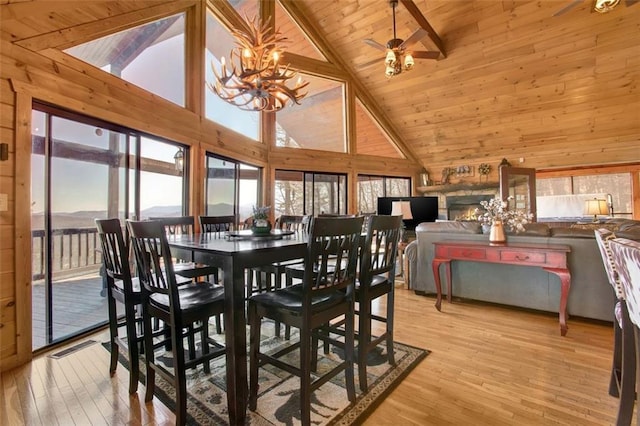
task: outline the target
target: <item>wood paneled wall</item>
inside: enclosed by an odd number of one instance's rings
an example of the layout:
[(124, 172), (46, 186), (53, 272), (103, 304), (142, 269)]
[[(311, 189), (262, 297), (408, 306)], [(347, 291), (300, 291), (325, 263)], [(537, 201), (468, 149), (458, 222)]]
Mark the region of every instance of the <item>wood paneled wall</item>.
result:
[[(0, 162), (0, 192), (9, 196), (9, 211), (0, 212), (0, 371), (25, 362), (31, 358), (30, 315), (30, 122), (32, 98), (190, 145), (193, 163), (191, 212), (196, 215), (201, 212), (202, 155), (208, 150), (265, 168), (265, 199), (269, 203), (275, 168), (346, 172), (349, 177), (349, 211), (356, 211), (356, 175), (362, 173), (415, 177), (423, 165), (436, 180), (444, 167), (487, 162), (495, 166), (489, 180), (497, 181), (497, 165), (504, 156), (516, 165), (541, 169), (635, 162), (640, 161), (640, 5), (625, 7), (623, 3), (610, 14), (589, 13), (587, 1), (561, 17), (551, 16), (565, 1), (507, 0), (415, 0), (416, 5), (442, 37), (448, 56), (438, 61), (417, 60), (415, 69), (387, 81), (382, 66), (360, 67), (380, 54), (362, 43), (368, 37), (383, 43), (391, 37), (391, 13), (386, 0), (281, 0), (282, 8), (297, 21), (309, 39), (317, 43), (327, 63), (290, 54), (290, 62), (314, 74), (326, 74), (346, 82), (348, 141), (351, 152), (355, 152), (355, 97), (359, 97), (408, 160), (372, 156), (273, 148), (272, 123), (263, 128), (263, 145), (203, 119), (201, 46), (204, 41), (204, 3), (196, 0), (123, 2), (109, 0), (48, 2), (0, 0), (0, 140), (9, 144), (9, 161)], [(62, 53), (59, 49), (185, 10), (189, 28), (198, 28), (187, 36), (187, 108), (182, 108)], [(399, 36), (405, 38), (418, 27), (401, 4), (398, 9)], [(207, 1), (225, 13), (233, 9), (222, 1)], [(225, 22), (236, 22), (238, 17), (230, 17)], [(430, 47), (426, 40), (417, 48)]]

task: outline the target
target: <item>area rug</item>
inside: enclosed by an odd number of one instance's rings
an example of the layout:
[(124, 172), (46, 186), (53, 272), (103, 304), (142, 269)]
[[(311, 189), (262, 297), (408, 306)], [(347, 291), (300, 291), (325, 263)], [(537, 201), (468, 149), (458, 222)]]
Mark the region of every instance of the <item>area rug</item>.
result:
[[(365, 419), (403, 379), (430, 351), (394, 342), (396, 366), (388, 365), (385, 346), (381, 345), (369, 355), (367, 371), (369, 388), (365, 394), (359, 391), (357, 365), (355, 371), (357, 398), (353, 403), (349, 403), (344, 385), (344, 373), (339, 374), (312, 394), (311, 422), (315, 425), (348, 425), (358, 423)], [(259, 370), (260, 388), (256, 412), (247, 410), (247, 425), (291, 425), (300, 424), (299, 403), (299, 378), (272, 366), (268, 366)], [(205, 374), (201, 366), (187, 372), (188, 405), (188, 425), (219, 425), (228, 424), (225, 376), (225, 362), (223, 356), (211, 362), (211, 374)], [(262, 328), (261, 351), (274, 352), (296, 341), (297, 335), (293, 332), (290, 341), (275, 336), (269, 322), (265, 321)], [(169, 408), (175, 411), (175, 393), (172, 385), (157, 375), (155, 396)], [(320, 374), (343, 357), (342, 350), (332, 347), (331, 352), (325, 355), (319, 348), (318, 369)], [(155, 357), (171, 367), (171, 357), (165, 353), (157, 353)], [(299, 351), (295, 350), (288, 355), (287, 362), (295, 363)], [(121, 350), (119, 358), (121, 364), (128, 369), (128, 361)], [(140, 361), (141, 383), (145, 381), (144, 361)], [(109, 345), (106, 341), (102, 346), (109, 351)], [(220, 335), (213, 338), (223, 341), (224, 336)]]

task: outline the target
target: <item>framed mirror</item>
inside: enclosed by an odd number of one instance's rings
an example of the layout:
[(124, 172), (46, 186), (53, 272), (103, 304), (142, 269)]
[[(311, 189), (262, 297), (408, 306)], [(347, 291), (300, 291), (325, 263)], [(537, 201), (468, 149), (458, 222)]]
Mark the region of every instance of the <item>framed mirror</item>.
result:
[(533, 221), (536, 221), (536, 198), (535, 169), (504, 166), (500, 168), (500, 195), (502, 199), (508, 203), (508, 209), (513, 210), (520, 210), (533, 213)]

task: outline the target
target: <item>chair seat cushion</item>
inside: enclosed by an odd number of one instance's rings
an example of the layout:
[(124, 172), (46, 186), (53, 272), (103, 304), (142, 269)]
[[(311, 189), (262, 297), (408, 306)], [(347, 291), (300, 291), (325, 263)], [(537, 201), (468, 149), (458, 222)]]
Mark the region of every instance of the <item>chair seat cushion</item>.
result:
[[(372, 279), (369, 289), (369, 293), (371, 298), (376, 298), (391, 291), (392, 283), (385, 275), (375, 275)], [(356, 279), (355, 293), (356, 291), (356, 300), (360, 299), (359, 298), (359, 294), (362, 291), (360, 281)]]
[(193, 262), (187, 262), (185, 263), (174, 263), (174, 271), (176, 275), (189, 278), (194, 278), (202, 276), (212, 275), (218, 273), (218, 268), (206, 265), (200, 265)]
[[(204, 305), (224, 302), (224, 290), (222, 286), (206, 282), (201, 282), (196, 284), (191, 284), (180, 286), (178, 293), (180, 301), (180, 306), (182, 311), (187, 311), (191, 309), (199, 308)], [(169, 298), (167, 294), (155, 293), (150, 296), (150, 303), (160, 309), (168, 310), (169, 304)]]
[[(278, 309), (283, 309), (292, 312), (301, 312), (304, 294), (302, 284), (299, 284), (268, 292), (258, 294), (249, 298), (253, 302), (265, 306)], [(340, 291), (314, 296), (311, 302), (312, 306), (312, 311), (322, 310), (345, 301), (345, 293)]]

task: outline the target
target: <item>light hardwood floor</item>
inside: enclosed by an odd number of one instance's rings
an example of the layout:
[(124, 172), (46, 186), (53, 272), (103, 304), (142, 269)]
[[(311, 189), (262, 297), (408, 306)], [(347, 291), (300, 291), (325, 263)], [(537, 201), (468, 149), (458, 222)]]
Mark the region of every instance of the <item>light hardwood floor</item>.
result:
[[(366, 421), (367, 425), (391, 424), (396, 425), (605, 425), (615, 423), (617, 399), (608, 395), (613, 336), (611, 325), (570, 318), (568, 336), (560, 337), (557, 316), (471, 302), (444, 303), (441, 314), (434, 309), (434, 298), (418, 296), (397, 286), (395, 340), (431, 350), (431, 354), (393, 391)], [(140, 386), (138, 394), (131, 397), (127, 393), (128, 376), (123, 368), (111, 379), (108, 374), (108, 354), (98, 343), (66, 357), (56, 360), (41, 355), (28, 365), (2, 374), (0, 385), (0, 424), (5, 425), (118, 425), (122, 424), (141, 425), (172, 424), (174, 415), (158, 401), (144, 405), (144, 386)], [(108, 338), (103, 332), (91, 337), (101, 342)]]

